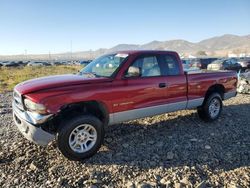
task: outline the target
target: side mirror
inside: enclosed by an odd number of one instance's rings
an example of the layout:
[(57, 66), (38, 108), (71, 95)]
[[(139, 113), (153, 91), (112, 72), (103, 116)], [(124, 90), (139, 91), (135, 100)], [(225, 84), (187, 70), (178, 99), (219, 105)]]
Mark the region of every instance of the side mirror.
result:
[(140, 77), (141, 76), (141, 72), (140, 68), (134, 66), (130, 66), (128, 70), (127, 71), (127, 72), (125, 76), (126, 78), (133, 77)]

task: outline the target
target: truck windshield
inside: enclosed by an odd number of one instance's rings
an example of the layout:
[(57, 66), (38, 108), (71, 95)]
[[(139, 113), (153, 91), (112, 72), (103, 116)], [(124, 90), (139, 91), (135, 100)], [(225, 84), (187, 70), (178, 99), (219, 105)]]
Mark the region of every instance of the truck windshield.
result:
[(117, 53), (115, 54), (111, 54), (102, 56), (94, 60), (81, 70), (79, 74), (82, 75), (88, 75), (98, 77), (111, 77), (112, 75), (118, 68), (121, 64), (128, 56), (128, 54), (121, 54)]

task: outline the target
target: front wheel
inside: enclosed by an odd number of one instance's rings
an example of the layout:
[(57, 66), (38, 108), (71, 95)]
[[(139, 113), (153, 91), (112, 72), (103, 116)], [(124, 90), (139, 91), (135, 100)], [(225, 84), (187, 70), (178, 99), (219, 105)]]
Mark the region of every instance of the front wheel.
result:
[(91, 115), (86, 115), (75, 117), (62, 123), (61, 127), (58, 132), (57, 139), (57, 144), (59, 149), (64, 156), (71, 160), (75, 160), (79, 161), (90, 157), (96, 153), (99, 149), (103, 141), (104, 137), (104, 128), (102, 122), (97, 118)]
[(211, 122), (215, 120), (220, 116), (223, 106), (222, 100), (220, 95), (217, 93), (213, 93), (208, 97), (206, 98), (202, 106), (197, 109), (199, 117), (203, 120), (209, 122)]

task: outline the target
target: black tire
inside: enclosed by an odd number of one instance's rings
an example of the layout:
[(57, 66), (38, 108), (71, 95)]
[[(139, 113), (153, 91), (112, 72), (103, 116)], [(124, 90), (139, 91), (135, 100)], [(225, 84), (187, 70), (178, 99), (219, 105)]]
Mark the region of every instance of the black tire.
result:
[[(219, 117), (221, 113), (223, 106), (221, 95), (217, 93), (212, 93), (206, 98), (202, 106), (197, 108), (197, 110), (199, 117), (203, 120), (207, 122), (211, 122), (217, 120)], [(213, 112), (213, 110), (209, 110), (209, 108), (212, 104), (212, 103), (216, 102), (217, 106), (219, 109)]]
[[(60, 128), (57, 135), (57, 144), (59, 149), (63, 155), (67, 158), (71, 160), (80, 161), (88, 158), (94, 155), (99, 149), (100, 148), (104, 138), (104, 128), (103, 124), (99, 119), (94, 116), (90, 115), (84, 115), (82, 116), (78, 116), (65, 121), (60, 125)], [(71, 134), (73, 130), (81, 125), (85, 125), (86, 124), (93, 126), (97, 136), (95, 142), (88, 151), (82, 152), (77, 152), (72, 149), (69, 143), (69, 139)], [(74, 136), (77, 137), (78, 135)]]

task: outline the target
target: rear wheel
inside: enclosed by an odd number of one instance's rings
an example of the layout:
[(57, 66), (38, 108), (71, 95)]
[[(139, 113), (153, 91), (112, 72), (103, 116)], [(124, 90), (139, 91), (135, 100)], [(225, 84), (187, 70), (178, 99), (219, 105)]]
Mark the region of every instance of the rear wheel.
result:
[(62, 154), (66, 157), (71, 160), (82, 160), (90, 157), (96, 153), (99, 149), (103, 141), (104, 135), (104, 128), (102, 122), (97, 118), (91, 115), (86, 115), (82, 116), (79, 116), (62, 123), (60, 130), (58, 131), (57, 140), (58, 147)]
[(211, 122), (215, 120), (220, 116), (222, 109), (223, 105), (222, 100), (220, 94), (216, 93), (212, 93), (209, 97), (206, 98), (202, 106), (197, 109), (199, 117), (203, 120), (209, 122)]

